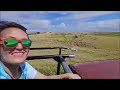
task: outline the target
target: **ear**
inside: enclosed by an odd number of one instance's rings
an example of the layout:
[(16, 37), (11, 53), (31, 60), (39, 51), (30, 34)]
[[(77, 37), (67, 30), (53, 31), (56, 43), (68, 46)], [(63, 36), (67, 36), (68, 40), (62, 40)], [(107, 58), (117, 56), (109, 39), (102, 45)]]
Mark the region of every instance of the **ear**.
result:
[(2, 47), (0, 43), (0, 57), (1, 55), (1, 47)]
[(0, 39), (0, 44), (1, 46), (2, 42)]
[(0, 57), (1, 55), (1, 49), (3, 46), (4, 45), (0, 44)]

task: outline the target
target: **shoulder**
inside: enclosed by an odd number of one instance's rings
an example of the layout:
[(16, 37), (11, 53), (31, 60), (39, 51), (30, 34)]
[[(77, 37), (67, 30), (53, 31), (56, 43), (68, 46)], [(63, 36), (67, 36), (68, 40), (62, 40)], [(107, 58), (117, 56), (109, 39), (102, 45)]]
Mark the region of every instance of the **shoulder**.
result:
[(31, 66), (28, 62), (24, 62), (20, 64), (21, 69), (22, 68), (26, 68)]
[(35, 76), (37, 72), (38, 71), (27, 62), (23, 62), (20, 66), (25, 75), (27, 79), (33, 79)]

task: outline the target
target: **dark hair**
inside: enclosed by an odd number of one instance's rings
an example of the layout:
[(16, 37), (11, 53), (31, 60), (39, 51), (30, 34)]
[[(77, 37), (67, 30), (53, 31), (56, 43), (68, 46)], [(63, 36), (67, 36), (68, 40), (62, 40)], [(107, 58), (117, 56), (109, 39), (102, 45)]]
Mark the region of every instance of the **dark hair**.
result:
[(23, 26), (15, 22), (7, 21), (0, 21), (0, 32), (5, 29), (7, 28), (14, 27), (21, 29), (22, 29), (25, 33), (27, 29)]

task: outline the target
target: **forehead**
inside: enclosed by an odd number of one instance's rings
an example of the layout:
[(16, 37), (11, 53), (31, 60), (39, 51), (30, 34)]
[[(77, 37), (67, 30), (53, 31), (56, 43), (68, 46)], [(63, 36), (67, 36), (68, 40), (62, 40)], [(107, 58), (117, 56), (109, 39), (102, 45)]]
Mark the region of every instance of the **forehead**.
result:
[(9, 37), (14, 37), (20, 39), (24, 38), (28, 39), (28, 37), (26, 33), (22, 30), (18, 28), (10, 27), (11, 28), (7, 28), (3, 30), (2, 30), (0, 34), (2, 35), (0, 35), (2, 38)]

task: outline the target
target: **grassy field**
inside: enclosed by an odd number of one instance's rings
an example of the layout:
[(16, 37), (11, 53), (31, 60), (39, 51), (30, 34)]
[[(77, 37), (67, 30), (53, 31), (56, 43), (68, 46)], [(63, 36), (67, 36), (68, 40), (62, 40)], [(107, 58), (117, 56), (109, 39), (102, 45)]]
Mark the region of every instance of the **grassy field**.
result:
[[(64, 47), (73, 48), (77, 49), (77, 52), (73, 52), (69, 50), (63, 50), (62, 53), (75, 53), (76, 57), (72, 59), (66, 59), (66, 62), (69, 64), (73, 64), (73, 63), (89, 61), (98, 60), (115, 59), (116, 59), (120, 58), (120, 32), (103, 33), (97, 32), (90, 32), (92, 33), (84, 32), (79, 33), (75, 32), (77, 33), (49, 33), (37, 34), (29, 35), (31, 40), (33, 41), (32, 43), (32, 47), (56, 47), (60, 46)], [(45, 74), (46, 75), (51, 75), (56, 74), (57, 64), (54, 60), (50, 59), (42, 60), (42, 59), (40, 60), (36, 60), (26, 61), (28, 62), (39, 71)], [(31, 51), (29, 52), (29, 56), (34, 55), (41, 55), (58, 54), (59, 51), (55, 49), (56, 50), (47, 50)], [(61, 69), (61, 73), (64, 73), (62, 69), (62, 66)]]

